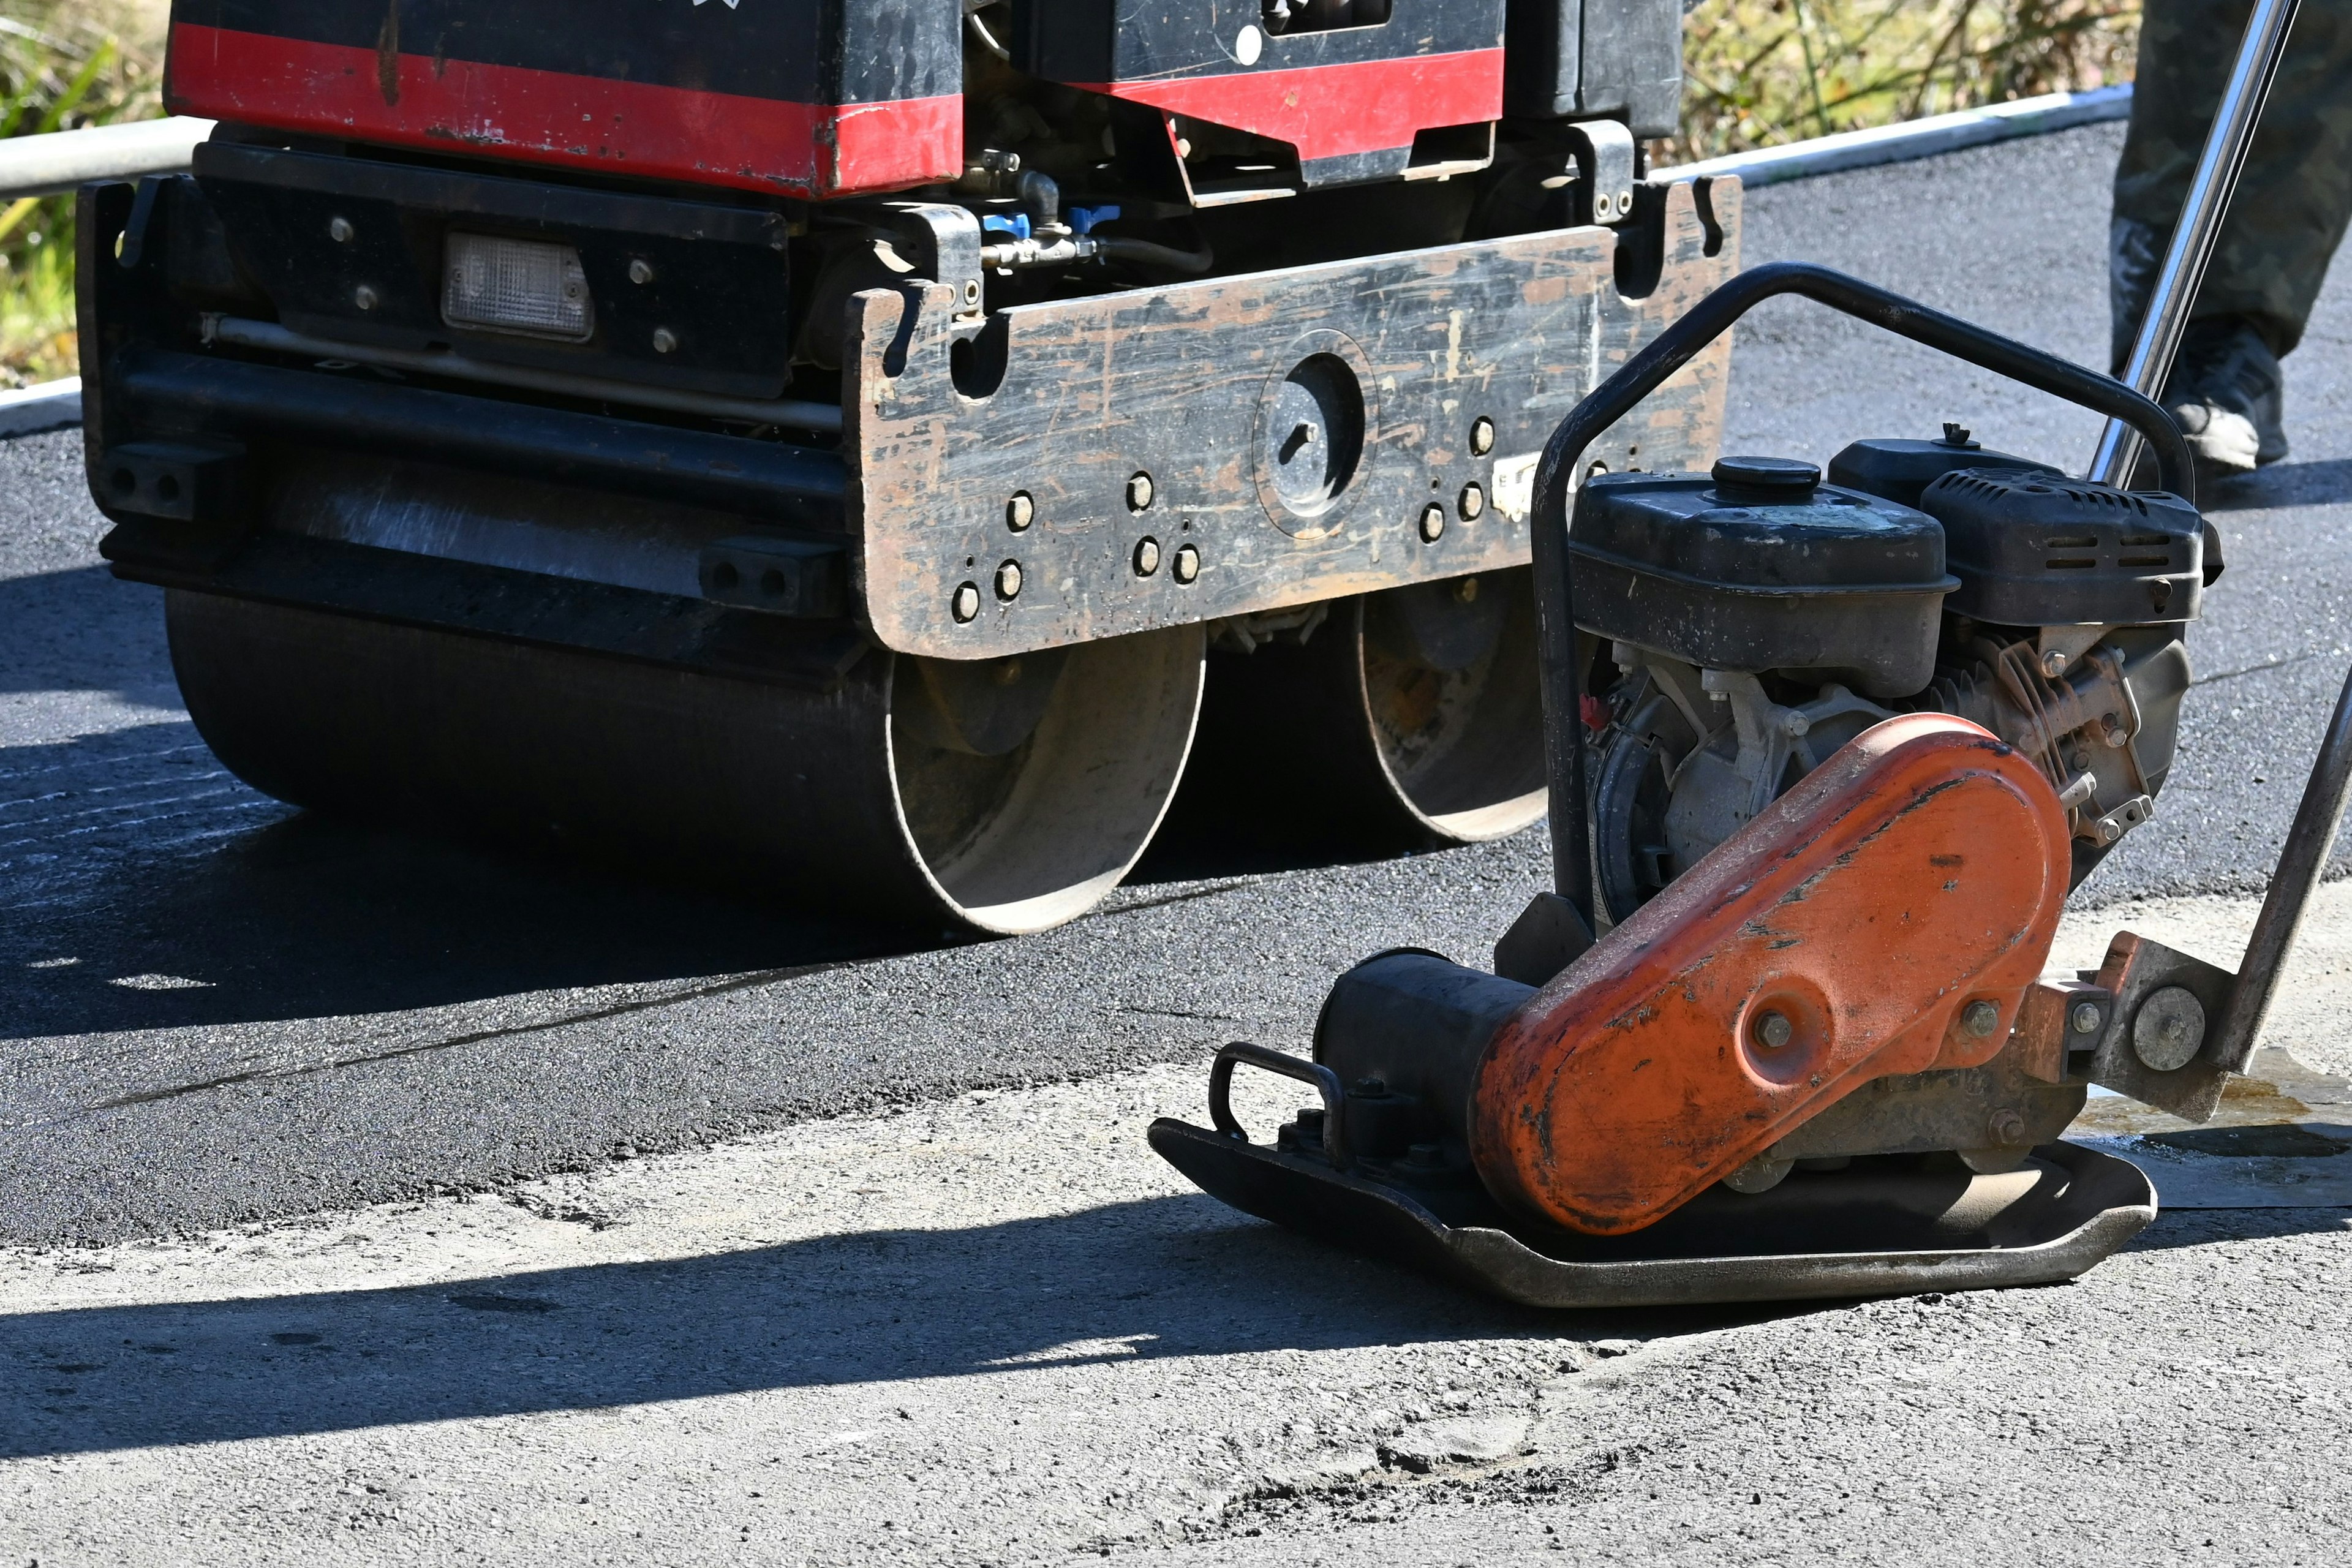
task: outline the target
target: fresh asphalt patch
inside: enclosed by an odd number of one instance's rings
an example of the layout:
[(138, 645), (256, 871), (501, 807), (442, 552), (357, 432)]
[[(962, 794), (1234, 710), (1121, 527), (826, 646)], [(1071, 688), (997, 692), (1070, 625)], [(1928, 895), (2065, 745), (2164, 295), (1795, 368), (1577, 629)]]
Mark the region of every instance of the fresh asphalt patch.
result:
[[(824, 910), (425, 840), (300, 814), (244, 786), (210, 756), (177, 704), (155, 590), (111, 581), (94, 552), (103, 524), (83, 494), (76, 432), (0, 442), (0, 1053), (11, 1088), (0, 1121), (0, 1239), (89, 1242), (188, 1230), (588, 1168), (623, 1150), (672, 1150), (802, 1119), (1202, 1056), (1234, 1037), (1300, 1045), (1330, 975), (1372, 950), (1412, 942), (1475, 962), (1545, 872), (1542, 837), (1380, 864), (1278, 868), (1226, 862), (1213, 841), (1162, 846), (1106, 909), (1059, 932), (978, 944), (845, 921)], [(2260, 888), (2347, 659), (2343, 599), (2352, 578), (2352, 405), (2344, 289), (2334, 289), (2290, 364), (2292, 460), (2214, 499), (2231, 564), (2190, 645), (2205, 683), (2189, 697), (2179, 760), (2153, 824), (2130, 837), (2077, 901)], [(2105, 185), (2116, 131), (2100, 128), (1763, 190), (1749, 199), (1747, 257), (1822, 259), (2092, 363), (2104, 351)], [(2096, 420), (1800, 301), (1777, 300), (1739, 327), (1727, 447), (1824, 458), (1847, 439), (1970, 423), (1989, 445), (2079, 463)]]

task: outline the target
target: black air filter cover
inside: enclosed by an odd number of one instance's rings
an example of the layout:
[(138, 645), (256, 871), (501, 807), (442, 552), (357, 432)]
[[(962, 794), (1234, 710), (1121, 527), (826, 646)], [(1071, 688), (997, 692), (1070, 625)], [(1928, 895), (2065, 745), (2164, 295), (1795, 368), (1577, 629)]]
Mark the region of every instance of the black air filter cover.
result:
[(2125, 491), (2105, 484), (2013, 471), (1961, 469), (1939, 478), (1923, 493), (1921, 508), (1943, 524), (1952, 569), (1961, 581), (1947, 607), (1976, 618), (2008, 626), (2173, 623), (2198, 618), (2203, 585), (2203, 520), (2192, 505), (2166, 492)]
[(1826, 473), (1831, 483), (1916, 508), (1927, 487), (1946, 473), (1959, 468), (1998, 468), (2027, 471), (2062, 478), (2060, 470), (2037, 461), (1984, 448), (1958, 426), (1948, 426), (1942, 440), (1870, 438), (1853, 442), (1832, 458)]
[(1744, 672), (1786, 670), (1847, 683), (1871, 697), (1898, 697), (1918, 692), (1931, 679), (1940, 603), (1956, 581), (1945, 573), (1943, 529), (1912, 508), (1819, 482), (1811, 465), (1727, 457), (1711, 473), (1601, 475), (1589, 479), (1577, 497), (1569, 545), (1574, 560), (1576, 620), (1584, 628), (1706, 668)]

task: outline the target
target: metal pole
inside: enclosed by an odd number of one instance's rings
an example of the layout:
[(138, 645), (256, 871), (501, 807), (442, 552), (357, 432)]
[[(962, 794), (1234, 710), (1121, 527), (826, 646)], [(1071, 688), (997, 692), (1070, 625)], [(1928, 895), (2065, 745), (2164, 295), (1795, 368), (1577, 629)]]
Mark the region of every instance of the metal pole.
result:
[[(2147, 397), (2158, 398), (2175, 358), (2298, 8), (2298, 0), (2256, 0), (2155, 283), (2121, 379)], [(2115, 485), (2126, 484), (2140, 453), (2140, 437), (2127, 426), (2111, 417), (2103, 432), (2086, 477)]]
[(2250, 939), (2247, 950), (2208, 1055), (2213, 1064), (2231, 1072), (2245, 1070), (2311, 896), (2329, 861), (2348, 797), (2352, 797), (2352, 674), (2347, 676)]

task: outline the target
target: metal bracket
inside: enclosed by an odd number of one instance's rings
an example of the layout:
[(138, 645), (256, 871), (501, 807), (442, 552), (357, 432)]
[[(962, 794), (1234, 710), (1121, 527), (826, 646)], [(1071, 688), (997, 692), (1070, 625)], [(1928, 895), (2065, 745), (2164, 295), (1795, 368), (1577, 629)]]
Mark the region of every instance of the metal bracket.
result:
[(982, 230), (978, 217), (967, 208), (951, 205), (911, 202), (879, 203), (880, 210), (905, 243), (907, 255), (919, 272), (955, 290), (955, 318), (976, 319), (982, 314)]
[(847, 550), (844, 541), (817, 541), (746, 534), (704, 546), (698, 557), (698, 575), (704, 597), (717, 603), (802, 618), (839, 618), (849, 615)]
[(2094, 983), (2115, 995), (2115, 1010), (2098, 1042), (2089, 1078), (2096, 1084), (2192, 1121), (2204, 1121), (2217, 1106), (2230, 1070), (2206, 1051), (2206, 1020), (2221, 1016), (2239, 982), (2232, 973), (2127, 931), (2116, 935)]
[(1613, 226), (1631, 216), (1636, 174), (1636, 144), (1628, 126), (1615, 120), (1600, 120), (1569, 123), (1565, 128), (1582, 186), (1591, 193), (1591, 222)]

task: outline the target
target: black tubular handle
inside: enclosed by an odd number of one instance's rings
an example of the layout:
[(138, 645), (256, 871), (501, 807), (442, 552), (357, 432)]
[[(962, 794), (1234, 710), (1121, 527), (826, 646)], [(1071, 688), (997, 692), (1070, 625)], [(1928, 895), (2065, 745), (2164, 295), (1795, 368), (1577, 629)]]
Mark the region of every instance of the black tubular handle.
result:
[(1549, 815), (1556, 891), (1592, 925), (1591, 852), (1586, 831), (1580, 684), (1576, 665), (1571, 569), (1566, 547), (1570, 481), (1590, 444), (1758, 303), (1782, 294), (1797, 294), (2034, 388), (2123, 421), (2142, 434), (2157, 459), (2161, 487), (2194, 502), (2193, 472), (2188, 443), (2159, 405), (2119, 382), (1827, 268), (1778, 261), (1749, 268), (1714, 289), (1575, 406), (1548, 439), (1537, 470), (1531, 524), (1531, 554), (1538, 622), (1539, 675), (1544, 704)]
[(1234, 1067), (1245, 1063), (1314, 1086), (1324, 1106), (1323, 1151), (1335, 1169), (1347, 1170), (1352, 1159), (1345, 1139), (1343, 1088), (1335, 1071), (1328, 1066), (1250, 1042), (1234, 1041), (1220, 1048), (1213, 1064), (1209, 1094), (1213, 1125), (1224, 1136), (1247, 1143), (1248, 1135), (1230, 1109), (1230, 1090)]

